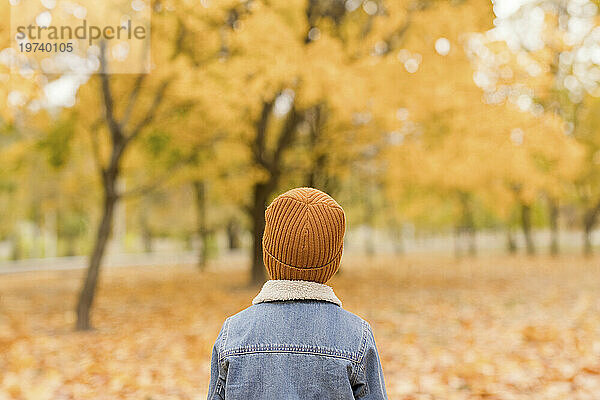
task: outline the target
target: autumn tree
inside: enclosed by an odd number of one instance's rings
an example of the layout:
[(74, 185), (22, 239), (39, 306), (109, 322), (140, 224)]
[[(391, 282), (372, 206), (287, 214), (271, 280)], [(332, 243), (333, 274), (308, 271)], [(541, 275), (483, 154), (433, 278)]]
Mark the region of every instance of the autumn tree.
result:
[[(286, 159), (307, 119), (320, 104), (327, 103), (327, 96), (332, 96), (332, 85), (341, 85), (346, 76), (343, 72), (345, 54), (336, 39), (325, 34), (317, 41), (307, 40), (308, 26), (305, 15), (307, 2), (297, 1), (282, 6), (258, 2), (245, 2), (234, 4), (221, 15), (226, 33), (222, 46), (219, 70), (223, 86), (215, 90), (227, 93), (233, 114), (229, 116), (230, 128), (227, 134), (237, 136), (245, 147), (240, 155), (248, 164), (245, 175), (249, 201), (246, 206), (251, 225), (253, 239), (252, 280), (256, 282), (264, 279), (261, 240), (264, 227), (264, 211), (269, 200), (281, 183), (282, 176), (289, 167)], [(199, 58), (193, 53), (190, 58)]]
[[(574, 200), (582, 209), (583, 249), (586, 254), (592, 253), (590, 235), (600, 212), (600, 198), (595, 182), (597, 163), (591, 162), (598, 148), (592, 115), (598, 90), (597, 58), (593, 50), (598, 36), (598, 15), (597, 4), (586, 1), (575, 3), (549, 0), (511, 6), (506, 2), (499, 2), (494, 5), (497, 26), (483, 34), (474, 36), (472, 46), (476, 62), (476, 77), (487, 98), (493, 102), (504, 102), (507, 98), (518, 104), (520, 108), (559, 115), (565, 122), (565, 132), (577, 141), (584, 150), (584, 160), (578, 175), (555, 187), (566, 187), (570, 190), (559, 193), (551, 189), (546, 193), (552, 230), (556, 230), (558, 214), (557, 207), (561, 200), (566, 203)], [(553, 233), (552, 246), (556, 248), (556, 233)], [(571, 185), (574, 181), (576, 190)]]
[[(454, 216), (456, 232), (468, 232), (470, 252), (474, 251), (473, 236), (475, 227), (474, 212), (483, 207), (485, 212), (491, 211), (508, 224), (509, 211), (516, 203), (521, 211), (521, 221), (528, 251), (534, 252), (531, 230), (530, 209), (540, 193), (551, 193), (556, 196), (564, 195), (564, 183), (576, 174), (580, 154), (576, 143), (564, 133), (563, 120), (552, 112), (534, 107), (520, 107), (519, 96), (497, 101), (492, 97), (482, 97), (479, 86), (487, 84), (483, 76), (479, 75), (477, 63), (473, 74), (472, 61), (481, 50), (477, 45), (477, 38), (462, 34), (466, 30), (483, 30), (489, 23), (489, 10), (476, 2), (467, 2), (454, 6), (442, 4), (412, 18), (412, 30), (427, 26), (428, 36), (408, 35), (405, 48), (396, 55), (403, 61), (410, 100), (397, 100), (402, 106), (397, 115), (403, 127), (396, 132), (396, 145), (389, 148), (391, 182), (386, 186), (393, 191), (394, 198), (414, 198), (414, 206), (404, 204), (413, 214), (428, 213), (430, 219), (437, 214), (422, 197), (441, 197), (445, 207), (440, 208), (438, 223), (447, 224), (448, 213)], [(445, 18), (437, 24), (430, 24), (440, 14)], [(470, 27), (464, 27), (465, 21), (469, 21)]]

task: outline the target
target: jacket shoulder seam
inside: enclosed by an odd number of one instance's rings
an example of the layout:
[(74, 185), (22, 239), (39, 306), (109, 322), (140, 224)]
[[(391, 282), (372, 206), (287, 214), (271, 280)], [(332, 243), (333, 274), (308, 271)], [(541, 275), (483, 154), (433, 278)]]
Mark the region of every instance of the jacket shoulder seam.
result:
[(362, 364), (366, 353), (366, 346), (368, 334), (369, 326), (365, 320), (361, 320), (363, 326), (361, 340), (360, 342), (358, 355), (359, 357), (355, 364), (357, 364), (351, 378), (351, 385), (355, 385), (357, 382), (359, 374), (362, 372), (363, 368)]
[(223, 336), (219, 347), (219, 361), (221, 361), (224, 359), (224, 355), (226, 346), (226, 344), (228, 337), (229, 330), (230, 318), (225, 319)]
[(370, 328), (368, 323), (364, 320), (362, 320), (363, 329), (359, 351), (359, 362), (361, 365), (363, 361), (366, 353), (366, 346), (368, 337), (368, 333)]
[(232, 349), (228, 349), (223, 352), (223, 357), (259, 353), (288, 353), (303, 354), (318, 355), (342, 359), (350, 361), (353, 363), (358, 363), (359, 359), (358, 354), (346, 351), (324, 347), (295, 345), (270, 345), (255, 345), (243, 346)]

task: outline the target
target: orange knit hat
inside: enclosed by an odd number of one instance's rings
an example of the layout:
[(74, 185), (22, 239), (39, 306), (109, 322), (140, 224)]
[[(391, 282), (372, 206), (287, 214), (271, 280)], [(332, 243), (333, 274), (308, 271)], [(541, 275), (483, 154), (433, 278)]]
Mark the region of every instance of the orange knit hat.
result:
[(266, 224), (262, 242), (263, 246), (263, 260), (271, 279), (302, 280), (323, 283), (327, 282), (338, 270), (343, 250), (343, 241), (345, 230), (345, 215), (341, 206), (331, 197), (322, 191), (312, 188), (295, 188), (280, 195), (270, 204), (265, 213)]

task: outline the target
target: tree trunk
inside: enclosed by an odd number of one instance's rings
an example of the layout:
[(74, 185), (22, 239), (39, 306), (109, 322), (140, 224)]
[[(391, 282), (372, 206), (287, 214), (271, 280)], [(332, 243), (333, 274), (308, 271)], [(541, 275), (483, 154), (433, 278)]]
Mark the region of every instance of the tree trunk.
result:
[(600, 201), (596, 206), (586, 211), (583, 218), (583, 252), (585, 256), (592, 256), (593, 250), (591, 239), (592, 232), (596, 223), (597, 217), (600, 212)]
[(265, 226), (264, 213), (267, 206), (267, 201), (272, 192), (276, 189), (280, 179), (282, 171), (283, 156), (293, 143), (298, 126), (303, 119), (303, 115), (296, 110), (294, 105), (289, 111), (277, 138), (275, 148), (270, 151), (267, 146), (268, 125), (275, 100), (263, 103), (260, 119), (256, 123), (256, 137), (252, 146), (255, 164), (261, 167), (269, 174), (266, 181), (254, 183), (252, 203), (248, 209), (252, 223), (253, 244), (251, 274), (251, 282), (255, 284), (264, 282), (265, 274), (262, 256), (262, 238)]
[(473, 256), (477, 255), (477, 248), (476, 231), (474, 226), (468, 229), (468, 238), (469, 242), (468, 246), (469, 250), (469, 256)]
[(267, 206), (267, 202), (270, 191), (265, 183), (259, 183), (254, 186), (252, 214), (253, 256), (252, 255), (251, 282), (254, 284), (259, 284), (265, 281), (265, 269), (263, 261), (262, 244), (262, 238), (265, 227), (264, 213)]
[(475, 223), (472, 206), (472, 203), (467, 193), (461, 193), (462, 214), (462, 226), (463, 230), (466, 234), (466, 238), (468, 247), (468, 255), (475, 256), (477, 252), (476, 241), (476, 232)]
[(58, 246), (57, 223), (57, 211), (50, 211), (44, 214), (43, 247), (43, 255), (45, 258), (54, 257), (58, 256)]
[(74, 256), (75, 254), (75, 246), (76, 236), (72, 235), (68, 235), (65, 237), (66, 245), (66, 250), (65, 255), (68, 256)]
[(237, 219), (233, 218), (228, 222), (226, 231), (228, 239), (228, 246), (229, 250), (236, 250), (241, 247), (240, 242), (240, 227)]
[(253, 249), (251, 272), (251, 282), (255, 284), (264, 282), (265, 274), (262, 256), (262, 238), (265, 226), (264, 213), (267, 206), (267, 200), (278, 185), (282, 171), (283, 156), (293, 143), (298, 126), (303, 119), (303, 115), (296, 110), (294, 105), (290, 110), (276, 140), (276, 147), (270, 151), (267, 146), (268, 125), (275, 99), (272, 101), (264, 102), (260, 118), (256, 123), (256, 136), (252, 149), (256, 165), (262, 167), (268, 174), (268, 180), (254, 184), (252, 205), (248, 209), (252, 221)]
[(453, 237), (454, 251), (454, 255), (456, 259), (460, 259), (462, 256), (461, 234), (461, 228), (457, 224), (453, 230)]
[(399, 256), (405, 254), (404, 237), (402, 225), (397, 223), (392, 226), (391, 231), (393, 239), (394, 244), (393, 249), (394, 247), (394, 254)]
[(90, 259), (86, 277), (80, 293), (76, 310), (77, 316), (76, 330), (88, 330), (91, 328), (90, 319), (90, 311), (94, 300), (100, 268), (102, 260), (111, 230), (114, 211), (118, 198), (114, 192), (115, 178), (112, 182), (108, 182), (111, 186), (108, 190), (105, 187), (104, 205), (102, 218), (98, 229), (95, 243), (92, 255)]
[[(142, 209), (141, 212), (140, 221), (143, 245), (145, 253), (151, 253), (153, 249), (153, 239), (152, 230), (149, 223), (148, 219), (148, 215), (146, 209)], [(149, 207), (146, 203), (145, 208)]]
[(194, 240), (195, 232), (189, 232), (187, 230), (184, 234), (184, 248), (188, 251), (193, 251), (194, 249)]
[(322, 103), (307, 110), (306, 115), (306, 120), (309, 126), (309, 153), (311, 160), (309, 170), (305, 179), (305, 185), (308, 187), (319, 188), (324, 191), (327, 191), (327, 185), (329, 178), (327, 175), (326, 167), (328, 154), (322, 150), (323, 145), (321, 141), (322, 132), (325, 120), (325, 107)]
[(16, 231), (10, 235), (11, 249), (11, 257), (10, 255), (11, 260), (18, 260), (22, 258), (22, 249), (20, 233)]
[(521, 218), (522, 228), (525, 240), (527, 255), (535, 255), (535, 247), (532, 236), (531, 227), (531, 206), (527, 204), (523, 203), (521, 206)]
[(369, 231), (366, 239), (365, 240), (365, 252), (366, 256), (370, 258), (375, 256), (376, 252), (376, 249), (373, 237), (374, 237), (374, 232), (373, 228), (369, 225)]
[(507, 245), (507, 249), (508, 253), (512, 255), (516, 253), (517, 249), (516, 241), (515, 240), (511, 230), (509, 226), (506, 231)]
[(366, 216), (366, 220), (365, 220), (367, 228), (368, 229), (366, 238), (364, 240), (364, 245), (365, 253), (367, 257), (373, 257), (376, 252), (374, 236), (375, 235), (374, 210), (374, 206), (372, 196), (371, 194), (373, 191), (370, 187), (367, 196), (365, 206)]
[(592, 226), (587, 224), (584, 224), (583, 239), (584, 246), (583, 247), (583, 254), (586, 256), (591, 256), (593, 252), (591, 240), (591, 236)]
[(200, 240), (200, 247), (198, 257), (198, 266), (200, 270), (204, 270), (208, 259), (209, 233), (207, 226), (206, 194), (206, 182), (199, 180), (195, 180), (193, 183), (196, 199), (197, 219), (197, 233)]
[(32, 220), (34, 228), (33, 230), (32, 245), (29, 254), (30, 257), (35, 258), (43, 258), (43, 244), (42, 226), (41, 207), (39, 201), (35, 201), (32, 207)]
[(122, 157), (127, 147), (152, 121), (163, 99), (170, 80), (164, 80), (155, 93), (152, 103), (141, 120), (130, 129), (126, 129), (131, 111), (136, 101), (141, 87), (146, 75), (140, 73), (129, 96), (129, 103), (122, 119), (118, 120), (115, 115), (114, 100), (109, 78), (105, 52), (107, 43), (100, 41), (100, 77), (101, 94), (104, 106), (104, 121), (109, 129), (112, 150), (106, 168), (97, 149), (97, 138), (93, 134), (95, 160), (101, 174), (104, 193), (104, 206), (102, 218), (98, 229), (96, 239), (84, 282), (81, 290), (76, 308), (77, 317), (76, 330), (87, 330), (91, 328), (90, 319), (90, 311), (93, 303), (102, 260), (111, 231), (115, 209), (122, 193), (118, 191), (117, 184), (120, 173), (120, 165)]
[(548, 199), (549, 205), (549, 213), (550, 235), (550, 254), (553, 256), (557, 256), (560, 250), (559, 247), (559, 239), (558, 224), (559, 210), (557, 202), (554, 199), (550, 198)]

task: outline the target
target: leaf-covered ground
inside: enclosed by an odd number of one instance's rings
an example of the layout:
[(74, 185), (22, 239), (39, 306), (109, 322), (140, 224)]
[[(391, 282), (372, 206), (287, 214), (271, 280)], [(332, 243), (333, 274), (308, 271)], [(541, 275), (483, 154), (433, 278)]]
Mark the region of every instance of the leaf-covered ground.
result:
[[(330, 282), (346, 308), (371, 321), (380, 350), (390, 399), (600, 399), (600, 260), (495, 258), (457, 261), (437, 259), (355, 260), (346, 257), (343, 271)], [(29, 273), (0, 276), (0, 399), (134, 399), (149, 400), (206, 398), (211, 346), (225, 317), (247, 307), (258, 289), (247, 287), (245, 270), (226, 267), (219, 273), (217, 264), (203, 274), (190, 267), (174, 266), (104, 270), (93, 319), (96, 330), (86, 333), (73, 333), (74, 315), (72, 311), (82, 272), (57, 272)]]

